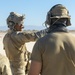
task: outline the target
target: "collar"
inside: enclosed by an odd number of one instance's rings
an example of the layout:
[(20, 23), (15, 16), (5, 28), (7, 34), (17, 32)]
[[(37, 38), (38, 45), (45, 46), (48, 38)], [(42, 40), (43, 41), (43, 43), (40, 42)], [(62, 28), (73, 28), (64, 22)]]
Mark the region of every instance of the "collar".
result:
[(67, 29), (65, 24), (55, 24), (51, 26), (50, 27), (48, 31), (48, 33), (55, 32), (69, 32), (69, 30)]

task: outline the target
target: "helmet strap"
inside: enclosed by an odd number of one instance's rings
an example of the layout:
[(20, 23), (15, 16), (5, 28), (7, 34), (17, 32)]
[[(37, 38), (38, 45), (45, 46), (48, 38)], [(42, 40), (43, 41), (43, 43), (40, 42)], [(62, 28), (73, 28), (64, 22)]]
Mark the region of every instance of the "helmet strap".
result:
[(59, 19), (55, 19), (57, 20), (50, 25), (54, 25), (60, 18), (57, 18)]

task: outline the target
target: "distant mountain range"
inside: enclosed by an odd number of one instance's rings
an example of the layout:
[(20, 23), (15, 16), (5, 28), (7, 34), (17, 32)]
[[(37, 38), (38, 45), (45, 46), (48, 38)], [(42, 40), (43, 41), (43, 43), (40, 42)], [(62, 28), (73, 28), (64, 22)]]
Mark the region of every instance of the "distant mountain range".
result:
[[(27, 26), (28, 25), (24, 26), (24, 30), (41, 30), (46, 28), (46, 27), (41, 25), (39, 26), (33, 26), (29, 25)], [(0, 26), (0, 31), (4, 31), (8, 30), (8, 27), (6, 26)], [(75, 27), (70, 26), (66, 28), (70, 29), (68, 30), (75, 30)]]
[[(24, 30), (39, 30), (47, 28), (44, 26), (24, 26)], [(0, 26), (0, 30), (4, 31), (8, 30), (8, 27), (6, 26)]]

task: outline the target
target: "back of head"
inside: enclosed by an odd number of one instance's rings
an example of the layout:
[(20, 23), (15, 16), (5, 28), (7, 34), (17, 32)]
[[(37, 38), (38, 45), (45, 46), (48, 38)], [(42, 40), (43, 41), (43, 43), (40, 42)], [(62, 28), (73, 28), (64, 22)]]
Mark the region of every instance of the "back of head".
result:
[(55, 5), (48, 11), (46, 19), (45, 24), (50, 26), (51, 24), (51, 20), (54, 19), (68, 19), (66, 24), (67, 26), (71, 25), (70, 20), (69, 12), (66, 8), (66, 7), (61, 4), (56, 4), (58, 5)]
[(10, 15), (8, 16), (6, 22), (7, 20), (7, 24), (9, 28), (12, 28), (16, 25), (14, 24), (19, 24), (17, 25), (22, 24), (23, 24), (24, 16), (24, 15), (19, 14), (15, 12), (10, 12)]

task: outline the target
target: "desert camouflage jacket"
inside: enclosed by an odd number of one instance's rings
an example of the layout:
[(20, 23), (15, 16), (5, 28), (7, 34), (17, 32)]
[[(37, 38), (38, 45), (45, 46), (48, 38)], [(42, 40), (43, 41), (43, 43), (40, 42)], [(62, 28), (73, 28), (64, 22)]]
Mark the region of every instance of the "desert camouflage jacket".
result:
[(25, 59), (24, 54), (26, 50), (25, 42), (26, 43), (31, 41), (35, 41), (40, 38), (47, 34), (46, 31), (47, 33), (47, 29), (43, 30), (42, 30), (35, 33), (36, 32), (32, 33), (20, 32), (12, 31), (8, 32), (4, 37), (3, 41), (4, 47), (6, 54), (10, 61), (20, 61)]

